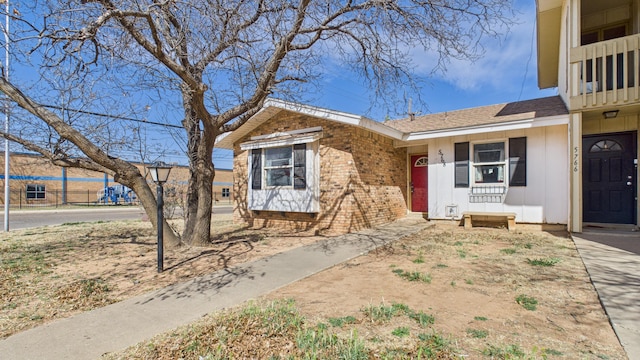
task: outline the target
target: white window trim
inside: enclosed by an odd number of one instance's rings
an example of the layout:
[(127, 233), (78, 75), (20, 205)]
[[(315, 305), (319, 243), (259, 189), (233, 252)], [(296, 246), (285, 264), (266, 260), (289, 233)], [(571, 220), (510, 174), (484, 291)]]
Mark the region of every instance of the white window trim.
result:
[(305, 129), (295, 131), (276, 133), (267, 135), (252, 137), (250, 141), (240, 144), (241, 150), (249, 150), (266, 148), (291, 146), (297, 144), (308, 143), (316, 141), (323, 137), (322, 129), (318, 127)]
[[(305, 151), (306, 161), (306, 173), (307, 189), (295, 189), (292, 181), (292, 186), (266, 186), (266, 177), (264, 171), (264, 151), (260, 152), (262, 166), (261, 171), (261, 189), (253, 189), (248, 187), (247, 203), (248, 209), (255, 211), (269, 211), (319, 213), (319, 199), (320, 195), (319, 186), (319, 140), (323, 135), (321, 127), (309, 128), (252, 137), (249, 141), (240, 144), (241, 150), (249, 150), (248, 159), (248, 183), (253, 184), (252, 160), (253, 156), (250, 150), (291, 146), (298, 144), (308, 144)], [(272, 201), (277, 198), (281, 201)]]
[(428, 157), (426, 156), (422, 156), (415, 161), (413, 165), (415, 167), (427, 167), (428, 165)]
[[(286, 146), (273, 147), (261, 148), (264, 149), (290, 148), (291, 152), (288, 165), (272, 166), (267, 166), (266, 152), (262, 150), (261, 154), (262, 160), (261, 159), (262, 169), (262, 188), (267, 189), (273, 189), (277, 188), (284, 189), (294, 189), (294, 181), (293, 177), (294, 173), (294, 159), (295, 153), (292, 145), (284, 145)], [(290, 169), (289, 179), (290, 185), (267, 185), (268, 174), (268, 170), (275, 170), (278, 169)]]
[[(470, 142), (469, 166), (470, 176), (470, 187), (490, 187), (501, 186), (507, 188), (509, 178), (508, 173), (509, 152), (508, 145), (508, 139), (504, 138), (497, 139), (485, 140), (480, 141)], [(499, 162), (475, 162), (475, 145), (490, 144), (493, 143), (503, 143), (503, 161)], [(496, 182), (490, 183), (480, 182), (476, 182), (476, 166), (489, 165), (494, 165), (492, 164), (502, 165), (503, 173), (503, 182)]]

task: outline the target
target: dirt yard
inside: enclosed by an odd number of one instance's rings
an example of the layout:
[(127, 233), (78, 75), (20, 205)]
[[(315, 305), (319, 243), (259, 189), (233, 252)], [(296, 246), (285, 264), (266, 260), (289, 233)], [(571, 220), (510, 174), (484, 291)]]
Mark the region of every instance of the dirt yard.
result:
[[(432, 330), (448, 338), (454, 343), (458, 353), (467, 358), (489, 357), (515, 347), (534, 358), (601, 359), (626, 359), (602, 309), (573, 243), (564, 233), (532, 232), (510, 233), (503, 229), (475, 229), (468, 231), (447, 223), (438, 223), (430, 228), (371, 253), (298, 282), (269, 295), (268, 299), (292, 298), (300, 312), (312, 323), (353, 317), (355, 330), (374, 347), (402, 324), (392, 321), (370, 326), (362, 317), (363, 308), (383, 305), (400, 304), (433, 317)], [(0, 338), (53, 320), (69, 316), (225, 267), (266, 256), (323, 239), (305, 234), (288, 234), (239, 228), (226, 217), (214, 221), (215, 242), (208, 248), (183, 248), (166, 251), (165, 273), (156, 273), (156, 249), (154, 231), (149, 223), (137, 221), (110, 223), (73, 224), (18, 231), (0, 235)], [(412, 325), (406, 331), (417, 332)]]
[(230, 215), (218, 215), (212, 224), (213, 243), (208, 247), (183, 247), (165, 250), (164, 273), (157, 274), (157, 251), (155, 230), (148, 221), (130, 221), (99, 223), (70, 223), (57, 226), (20, 230), (0, 234), (0, 298), (2, 302), (0, 310), (0, 339), (15, 333), (57, 319), (71, 316), (80, 312), (107, 305), (140, 294), (240, 263), (271, 255), (284, 250), (311, 243), (320, 239), (309, 236), (291, 236), (258, 230), (248, 231), (232, 224)]
[[(565, 232), (553, 233), (538, 231), (512, 234), (503, 229), (474, 228), (469, 230), (441, 222), (430, 229), (403, 239), (387, 247), (296, 283), (271, 294), (269, 298), (293, 298), (300, 312), (309, 318), (318, 319), (356, 317), (363, 308), (385, 304), (403, 304), (416, 311), (423, 311), (435, 317), (433, 329), (456, 342), (462, 356), (471, 359), (492, 353), (504, 355), (505, 349), (518, 348), (525, 352), (523, 358), (551, 358), (555, 355), (569, 359), (627, 359), (610, 325), (575, 247)], [(391, 323), (384, 327), (360, 327), (358, 333), (363, 338), (374, 339), (392, 331), (400, 324)]]

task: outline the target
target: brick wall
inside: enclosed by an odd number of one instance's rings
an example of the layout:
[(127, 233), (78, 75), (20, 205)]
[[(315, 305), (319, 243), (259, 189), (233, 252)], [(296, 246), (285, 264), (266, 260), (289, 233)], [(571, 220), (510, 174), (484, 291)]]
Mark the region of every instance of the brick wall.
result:
[[(234, 211), (234, 220), (244, 222), (253, 227), (274, 227), (305, 231), (314, 230), (320, 233), (334, 234), (352, 232), (390, 222), (406, 215), (406, 187), (407, 177), (405, 149), (395, 149), (391, 139), (356, 127), (284, 111), (253, 131), (234, 145), (234, 193), (236, 197)], [(319, 143), (320, 169), (320, 212), (316, 214), (271, 212), (267, 211), (254, 212), (247, 209), (248, 169), (248, 151), (242, 151), (239, 145), (253, 136), (313, 127), (322, 126), (323, 136)]]

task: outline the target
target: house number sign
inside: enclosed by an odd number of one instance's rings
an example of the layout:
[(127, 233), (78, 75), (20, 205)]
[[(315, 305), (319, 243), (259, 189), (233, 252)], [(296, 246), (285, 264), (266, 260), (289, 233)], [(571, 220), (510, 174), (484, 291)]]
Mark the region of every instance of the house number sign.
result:
[(440, 156), (440, 160), (443, 165), (443, 167), (446, 167), (446, 161), (444, 159), (444, 155), (441, 149), (440, 150), (439, 148), (438, 153)]
[(576, 147), (574, 147), (573, 162), (573, 171), (577, 173), (579, 170), (579, 149), (576, 145)]

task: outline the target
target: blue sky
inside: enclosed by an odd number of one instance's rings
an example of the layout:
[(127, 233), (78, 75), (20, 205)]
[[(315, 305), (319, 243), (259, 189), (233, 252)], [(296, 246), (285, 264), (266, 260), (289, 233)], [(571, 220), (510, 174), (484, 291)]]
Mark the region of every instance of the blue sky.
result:
[[(538, 90), (537, 83), (535, 28), (535, 0), (514, 0), (517, 13), (515, 24), (506, 35), (499, 39), (490, 39), (484, 42), (485, 53), (478, 61), (472, 62), (454, 60), (447, 64), (447, 71), (432, 73), (435, 55), (423, 51), (415, 50), (411, 51), (416, 76), (422, 78), (429, 77), (420, 94), (411, 94), (407, 88), (401, 97), (414, 99), (413, 110), (419, 114), (427, 114), (555, 95), (556, 89)], [(383, 121), (385, 117), (396, 118), (406, 116), (406, 114), (396, 114), (371, 102), (370, 91), (358, 79), (336, 66), (329, 68), (322, 81), (320, 92), (303, 98), (313, 98), (312, 103), (300, 98), (300, 101), (311, 105), (366, 116), (377, 121)], [(217, 168), (228, 169), (232, 168), (232, 155), (230, 151), (222, 150), (214, 150), (214, 163)], [(167, 145), (175, 140), (156, 127), (148, 130), (157, 132), (149, 138)], [(187, 164), (186, 156), (182, 156), (175, 145), (165, 161)], [(14, 82), (19, 76), (29, 77), (29, 70), (25, 68), (25, 73), (13, 75)], [(161, 105), (153, 108), (151, 112), (164, 110)], [(406, 109), (409, 104), (400, 104), (399, 108)], [(424, 104), (418, 103), (417, 98), (421, 98)]]
[[(446, 72), (439, 72), (432, 75), (420, 95), (426, 106), (421, 108), (415, 102), (412, 109), (420, 114), (436, 113), (460, 109), (551, 96), (557, 94), (557, 89), (539, 90), (537, 84), (537, 72), (535, 26), (535, 0), (516, 0), (515, 5), (517, 12), (516, 23), (502, 39), (493, 39), (484, 43), (485, 51), (484, 56), (473, 63), (465, 61), (452, 61), (448, 64)], [(310, 105), (366, 116), (382, 122), (387, 114), (384, 109), (374, 107), (370, 112), (371, 104), (369, 92), (358, 80), (348, 76), (345, 72), (337, 70), (328, 75), (317, 101)], [(430, 73), (433, 67), (433, 56), (427, 53), (417, 51), (413, 53), (417, 76), (424, 76)], [(230, 169), (232, 166), (230, 153), (216, 150), (214, 160), (216, 167)], [(412, 94), (406, 93), (405, 98), (413, 98)], [(399, 116), (390, 115), (391, 119)]]
[[(485, 52), (482, 58), (473, 63), (465, 61), (453, 61), (448, 64), (447, 71), (434, 73), (420, 95), (429, 108), (423, 109), (422, 113), (434, 113), (479, 106), (556, 95), (556, 89), (538, 90), (537, 82), (535, 28), (535, 0), (516, 0), (515, 5), (517, 12), (516, 23), (502, 39), (490, 39), (484, 42)], [(370, 105), (366, 89), (362, 88), (354, 79), (347, 78), (340, 73), (335, 73), (330, 76), (323, 98), (314, 105), (364, 115)], [(433, 68), (434, 55), (415, 50), (412, 55), (416, 74), (420, 76), (428, 75)], [(383, 120), (385, 115), (380, 111), (369, 114), (375, 120)], [(412, 97), (409, 92), (406, 97)]]

